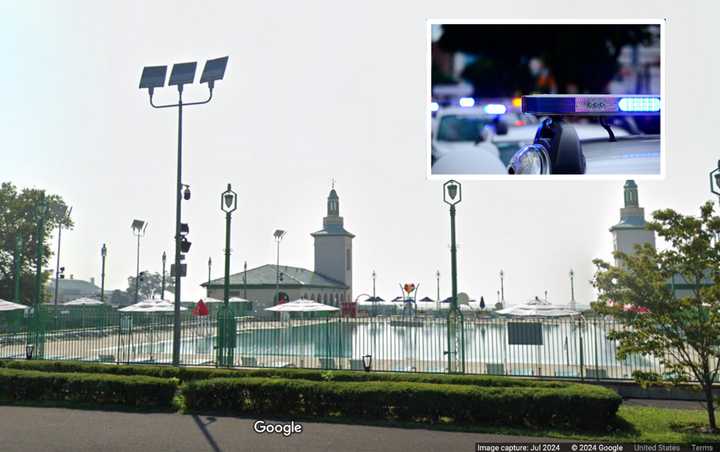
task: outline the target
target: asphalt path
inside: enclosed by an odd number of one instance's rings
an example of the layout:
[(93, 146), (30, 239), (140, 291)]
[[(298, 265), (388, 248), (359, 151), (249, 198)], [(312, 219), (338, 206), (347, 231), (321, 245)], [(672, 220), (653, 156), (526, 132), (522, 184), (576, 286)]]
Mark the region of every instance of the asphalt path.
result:
[(558, 441), (547, 438), (528, 437), (356, 425), (302, 422), (303, 431), (287, 437), (279, 434), (260, 434), (253, 430), (255, 419), (190, 415), (171, 413), (137, 413), (37, 407), (0, 406), (0, 451), (5, 452), (55, 451), (68, 452), (100, 451), (105, 452), (125, 451), (140, 452), (163, 451), (338, 451), (358, 452), (399, 451), (405, 452), (424, 451), (452, 452), (457, 451), (474, 452), (476, 442), (517, 442)]

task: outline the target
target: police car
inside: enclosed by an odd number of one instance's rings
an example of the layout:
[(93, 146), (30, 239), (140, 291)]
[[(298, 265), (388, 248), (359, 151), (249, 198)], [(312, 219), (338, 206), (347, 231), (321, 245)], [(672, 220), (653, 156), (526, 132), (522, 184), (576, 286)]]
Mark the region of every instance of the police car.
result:
[[(514, 151), (508, 162), (504, 162), (501, 153), (503, 138), (499, 136), (490, 139), (498, 150), (498, 160), (481, 159), (467, 153), (449, 153), (440, 157), (432, 165), (431, 174), (508, 174), (519, 175), (594, 174), (660, 174), (660, 135), (632, 135), (607, 123), (606, 118), (614, 116), (645, 115), (659, 115), (661, 104), (660, 96), (622, 95), (534, 95), (522, 97), (522, 112), (544, 117), (537, 126), (532, 127), (535, 131), (531, 142)], [(566, 118), (576, 116), (600, 118), (599, 124), (579, 125), (568, 122)], [(521, 130), (513, 132), (522, 134)]]

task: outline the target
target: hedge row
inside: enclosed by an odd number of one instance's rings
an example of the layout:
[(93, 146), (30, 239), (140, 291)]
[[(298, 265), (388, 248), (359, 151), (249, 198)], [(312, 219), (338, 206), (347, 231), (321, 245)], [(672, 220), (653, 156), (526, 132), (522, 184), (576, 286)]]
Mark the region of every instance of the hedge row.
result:
[(170, 407), (178, 386), (177, 380), (135, 375), (129, 376), (84, 373), (48, 372), (0, 368), (0, 401), (39, 401), (72, 402), (115, 405), (131, 407)]
[(217, 378), (275, 377), (289, 379), (299, 379), (315, 381), (358, 382), (380, 381), (449, 384), (456, 385), (473, 385), (487, 387), (526, 387), (563, 388), (574, 384), (569, 382), (543, 381), (528, 379), (519, 379), (500, 376), (478, 375), (456, 375), (440, 374), (372, 372), (333, 370), (329, 371), (305, 369), (271, 368), (245, 369), (225, 369), (190, 367), (176, 367), (152, 365), (117, 365), (71, 361), (18, 360), (20, 361), (0, 361), (0, 367), (57, 372), (76, 372), (130, 375), (144, 375), (162, 378), (177, 378), (184, 382)]
[(436, 422), (442, 417), (459, 424), (477, 423), (506, 425), (555, 426), (590, 429), (605, 428), (617, 411), (622, 399), (614, 392), (604, 388), (585, 385), (568, 385), (563, 388), (497, 387), (482, 387), (467, 385), (383, 381), (363, 382), (312, 381), (297, 379), (265, 378), (246, 377), (242, 378), (222, 378), (193, 381), (185, 384), (181, 389), (187, 407), (191, 410), (267, 416), (323, 417), (330, 416), (423, 422)]

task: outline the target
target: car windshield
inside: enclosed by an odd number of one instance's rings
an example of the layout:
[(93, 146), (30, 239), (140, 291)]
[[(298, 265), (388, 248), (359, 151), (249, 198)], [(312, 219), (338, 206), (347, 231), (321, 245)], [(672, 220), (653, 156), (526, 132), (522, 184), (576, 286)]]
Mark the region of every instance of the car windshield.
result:
[(439, 123), (437, 135), (437, 140), (442, 141), (456, 142), (469, 141), (477, 141), (481, 136), (482, 131), (485, 126), (492, 123), (492, 119), (480, 117), (448, 115), (443, 117)]

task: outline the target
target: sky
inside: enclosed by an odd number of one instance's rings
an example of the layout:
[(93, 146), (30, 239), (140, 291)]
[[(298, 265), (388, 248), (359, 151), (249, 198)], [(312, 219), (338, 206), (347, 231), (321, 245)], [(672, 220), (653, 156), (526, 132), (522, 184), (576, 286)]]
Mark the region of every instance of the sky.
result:
[[(162, 251), (173, 254), (177, 136), (177, 111), (152, 109), (138, 85), (142, 67), (198, 60), (199, 72), (206, 59), (229, 55), (229, 65), (210, 105), (186, 108), (183, 127), (184, 183), (191, 185), (192, 199), (183, 203), (183, 221), (189, 223), (188, 277), (183, 280), (183, 300), (202, 298), (208, 257), (214, 259), (213, 277), (221, 277), (224, 245), (224, 214), (219, 210), (220, 194), (230, 182), (239, 194), (238, 211), (233, 215), (231, 273), (275, 261), (273, 231), (279, 228), (289, 231), (281, 245), (281, 264), (313, 268), (313, 242), (309, 234), (321, 228), (331, 181), (335, 180), (346, 229), (354, 233), (354, 295), (372, 291), (371, 271), (377, 271), (377, 294), (391, 298), (400, 294), (399, 283), (419, 283), (419, 297), (435, 295), (435, 270), (440, 270), (442, 298), (450, 294), (449, 214), (442, 200), (442, 181), (426, 181), (427, 19), (594, 18), (667, 18), (667, 174), (664, 181), (639, 181), (640, 203), (649, 212), (666, 206), (692, 215), (710, 196), (707, 173), (717, 164), (718, 67), (714, 43), (720, 42), (716, 5), (710, 1), (603, 1), (603, 6), (572, 1), (444, 2), (417, 1), (409, 7), (376, 0), (351, 4), (327, 1), (275, 3), (256, 1), (184, 2), (0, 1), (0, 99), (0, 180), (59, 194), (73, 207), (74, 230), (62, 232), (62, 264), (75, 278), (100, 280), (100, 244), (108, 244), (107, 289), (124, 289), (135, 270), (135, 239), (129, 226), (134, 217), (150, 221), (141, 249), (141, 269), (160, 272)], [(593, 257), (611, 258), (612, 238), (608, 228), (619, 220), (623, 181), (465, 181), (457, 215), (459, 291), (494, 301), (501, 268), (505, 273), (505, 299), (515, 305), (548, 290), (550, 302), (565, 303), (569, 300), (568, 270), (576, 270), (576, 297), (581, 304), (592, 300)], [(196, 84), (185, 89), (185, 100), (205, 98), (207, 86)], [(155, 92), (156, 102), (174, 102), (177, 91), (168, 87)]]

